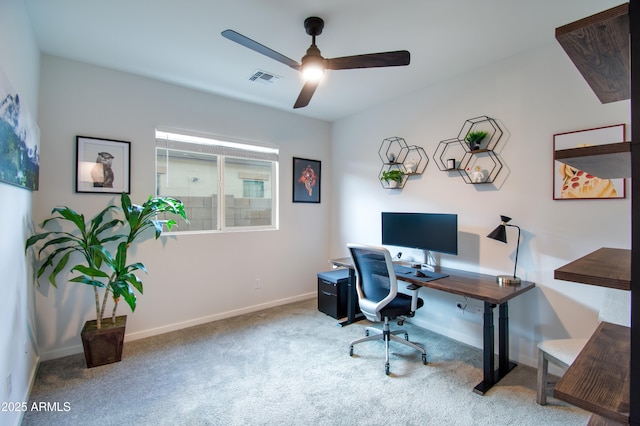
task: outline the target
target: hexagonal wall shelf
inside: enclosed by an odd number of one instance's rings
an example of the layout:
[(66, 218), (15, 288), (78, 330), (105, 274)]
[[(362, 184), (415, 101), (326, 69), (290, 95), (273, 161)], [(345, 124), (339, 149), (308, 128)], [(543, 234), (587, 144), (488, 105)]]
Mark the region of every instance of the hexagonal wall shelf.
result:
[(403, 165), (405, 172), (410, 175), (418, 175), (423, 173), (429, 161), (428, 157), (426, 153), (422, 147), (416, 146), (409, 146)]
[[(440, 171), (457, 171), (462, 177), (466, 184), (478, 184), (493, 183), (495, 179), (503, 167), (503, 164), (494, 150), (503, 135), (503, 131), (495, 120), (487, 116), (479, 116), (465, 121), (459, 133), (457, 138), (444, 140), (439, 143), (433, 156)], [(471, 132), (486, 132), (486, 136), (475, 146), (468, 142), (467, 138)]]
[(470, 132), (483, 131), (487, 132), (486, 137), (481, 142), (478, 150), (494, 150), (496, 146), (503, 134), (502, 130), (494, 119), (486, 116), (481, 116), (466, 120), (462, 127), (458, 136), (458, 140), (460, 140), (465, 150), (472, 151), (466, 139)]
[(462, 161), (462, 165), (458, 170), (464, 181), (469, 184), (482, 184), (493, 183), (503, 166), (497, 155), (492, 150), (484, 150), (481, 152), (470, 152), (466, 154)]
[(379, 154), (381, 161), (385, 164), (394, 164), (403, 163), (406, 157), (408, 151), (408, 147), (406, 141), (402, 138), (394, 137), (384, 139), (381, 146), (379, 150)]
[(456, 171), (460, 165), (466, 153), (462, 143), (456, 138), (453, 139), (443, 140), (438, 145), (434, 154), (434, 160), (440, 171)]
[(378, 176), (379, 180), (385, 171), (398, 170), (403, 173), (403, 180), (394, 186), (388, 182), (380, 180), (382, 186), (386, 189), (402, 189), (410, 175), (419, 175), (423, 173), (429, 161), (429, 159), (423, 148), (418, 146), (408, 146), (405, 140), (399, 137), (391, 137), (383, 140), (378, 152), (380, 158), (383, 164)]
[[(378, 175), (378, 178), (383, 188), (388, 189), (402, 189), (408, 179), (409, 174), (405, 174), (401, 164), (384, 164), (381, 169)], [(381, 180), (383, 172), (390, 171), (392, 170), (399, 170), (404, 173), (401, 181), (396, 183), (395, 181), (385, 181)]]

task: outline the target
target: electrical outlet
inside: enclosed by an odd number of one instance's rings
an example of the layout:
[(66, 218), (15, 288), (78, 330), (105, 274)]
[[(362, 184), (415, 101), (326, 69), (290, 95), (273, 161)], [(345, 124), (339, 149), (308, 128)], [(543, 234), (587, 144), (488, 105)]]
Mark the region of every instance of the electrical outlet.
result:
[(257, 278), (255, 281), (255, 283), (254, 287), (257, 291), (257, 289), (261, 289), (262, 284), (261, 283), (261, 279)]

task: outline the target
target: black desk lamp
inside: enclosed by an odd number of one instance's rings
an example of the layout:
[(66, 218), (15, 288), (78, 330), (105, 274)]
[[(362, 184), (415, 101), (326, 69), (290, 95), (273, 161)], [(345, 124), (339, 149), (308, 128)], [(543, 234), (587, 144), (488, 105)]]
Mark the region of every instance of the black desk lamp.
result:
[(497, 276), (497, 282), (501, 285), (517, 285), (521, 282), (520, 278), (516, 277), (516, 272), (518, 255), (520, 236), (520, 229), (517, 225), (507, 224), (512, 218), (505, 216), (501, 215), (501, 221), (500, 225), (493, 230), (487, 237), (507, 244), (506, 229), (507, 226), (514, 227), (518, 229), (518, 239), (517, 243), (515, 260), (514, 271), (513, 276), (505, 275), (501, 275)]

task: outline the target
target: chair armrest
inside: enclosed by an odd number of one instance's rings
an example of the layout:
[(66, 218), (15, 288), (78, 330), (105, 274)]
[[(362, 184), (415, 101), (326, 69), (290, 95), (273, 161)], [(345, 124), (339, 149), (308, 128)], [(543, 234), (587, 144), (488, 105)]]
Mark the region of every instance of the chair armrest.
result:
[(416, 311), (418, 307), (418, 291), (421, 287), (415, 284), (410, 284), (405, 288), (409, 291), (412, 298), (411, 303), (411, 311), (412, 313)]

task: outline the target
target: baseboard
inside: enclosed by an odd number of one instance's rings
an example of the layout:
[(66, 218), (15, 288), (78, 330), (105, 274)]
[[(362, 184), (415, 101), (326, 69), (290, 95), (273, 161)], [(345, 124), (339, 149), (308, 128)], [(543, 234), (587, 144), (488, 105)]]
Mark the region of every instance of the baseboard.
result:
[(473, 336), (463, 333), (456, 332), (456, 331), (437, 323), (429, 322), (417, 317), (408, 318), (407, 321), (420, 327), (429, 330), (457, 341), (477, 348), (482, 349), (483, 345), (482, 335), (477, 336)]
[(286, 298), (268, 302), (225, 312), (169, 325), (141, 331), (125, 335), (125, 342), (153, 336), (194, 326), (255, 312), (274, 307), (305, 300), (317, 297), (317, 292)]
[[(30, 395), (31, 395), (37, 373), (41, 360), (40, 356), (36, 356), (35, 361), (32, 366), (28, 383), (29, 383), (26, 389), (22, 399), (18, 399), (18, 401), (23, 401), (28, 403), (30, 399)], [(16, 426), (22, 425), (25, 410), (20, 410), (19, 415), (16, 419), (17, 421), (13, 424)], [(27, 409), (30, 410), (31, 406), (28, 406)]]
[[(317, 297), (317, 292), (313, 292), (295, 296), (263, 303), (194, 319), (151, 329), (143, 330), (125, 335), (125, 343), (131, 341), (162, 334), (182, 329), (207, 323), (238, 316), (266, 309), (310, 299)], [(41, 361), (59, 358), (84, 352), (81, 344), (41, 353)]]
[[(434, 332), (462, 343), (481, 349), (483, 348), (482, 332), (478, 333), (477, 336), (472, 336), (468, 334), (457, 332), (441, 324), (425, 321), (423, 319), (416, 317), (405, 320), (417, 326)], [(528, 354), (513, 350), (511, 346), (510, 356), (510, 360), (533, 368), (537, 368), (537, 358), (529, 356)], [(550, 369), (555, 374), (562, 375), (562, 370), (556, 370), (555, 367), (550, 364)], [(495, 347), (497, 351), (497, 341)], [(534, 354), (538, 354), (536, 350)]]

